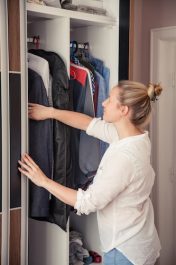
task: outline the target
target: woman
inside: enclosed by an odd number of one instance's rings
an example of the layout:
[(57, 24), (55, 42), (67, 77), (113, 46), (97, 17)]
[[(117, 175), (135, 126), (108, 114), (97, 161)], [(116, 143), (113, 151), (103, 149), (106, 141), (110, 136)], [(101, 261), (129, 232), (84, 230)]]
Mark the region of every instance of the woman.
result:
[(159, 255), (160, 249), (160, 244), (154, 223), (153, 207), (149, 197), (154, 181), (154, 172), (150, 163), (151, 146), (147, 131), (142, 130), (149, 123), (151, 111), (151, 101), (155, 101), (160, 94), (162, 90), (161, 86), (151, 84), (147, 87), (140, 83), (129, 81), (122, 81), (111, 90), (109, 98), (102, 103), (104, 110), (103, 120), (97, 118), (93, 118), (83, 114), (69, 111), (54, 109), (35, 104), (29, 104), (29, 118), (37, 120), (42, 120), (50, 118), (58, 120), (70, 126), (84, 130), (89, 134), (102, 140), (110, 144), (101, 161), (93, 182), (85, 192), (81, 188), (77, 191), (63, 186), (48, 178), (44, 174), (31, 158), (27, 154), (23, 155), (19, 170), (37, 185), (46, 189), (63, 202), (72, 206), (77, 210), (77, 214), (86, 214), (97, 211), (98, 222), (100, 237), (104, 254), (104, 264), (107, 265), (153, 265)]

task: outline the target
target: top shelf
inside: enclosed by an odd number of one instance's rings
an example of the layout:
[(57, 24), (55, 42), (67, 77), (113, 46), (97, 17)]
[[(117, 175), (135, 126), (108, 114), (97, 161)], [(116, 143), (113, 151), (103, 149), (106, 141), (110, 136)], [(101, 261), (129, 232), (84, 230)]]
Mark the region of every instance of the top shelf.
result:
[(82, 26), (95, 25), (117, 25), (117, 20), (114, 18), (106, 16), (91, 14), (83, 12), (74, 11), (58, 8), (48, 6), (44, 6), (36, 4), (31, 3), (27, 3), (27, 13), (29, 17), (32, 20), (43, 18), (48, 19), (52, 19), (62, 17), (70, 18), (73, 23), (73, 24)]

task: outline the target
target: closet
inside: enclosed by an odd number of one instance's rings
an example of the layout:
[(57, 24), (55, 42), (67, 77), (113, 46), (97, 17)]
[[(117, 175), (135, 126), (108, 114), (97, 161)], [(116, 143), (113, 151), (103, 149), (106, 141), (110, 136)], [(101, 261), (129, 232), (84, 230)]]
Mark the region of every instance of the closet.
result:
[[(69, 76), (70, 66), (70, 41), (76, 40), (79, 43), (89, 42), (91, 54), (96, 57), (104, 61), (104, 63), (110, 70), (110, 87), (111, 87), (118, 82), (118, 19), (119, 1), (112, 0), (110, 1), (104, 1), (104, 7), (107, 11), (107, 16), (103, 16), (67, 10), (46, 6), (42, 6), (30, 3), (26, 4), (27, 32), (26, 37), (31, 38), (34, 36), (40, 36), (40, 49), (57, 52), (63, 60), (67, 68), (68, 74)], [(92, 214), (88, 216), (78, 216), (72, 211), (67, 226), (67, 232), (63, 231), (59, 226), (46, 222), (40, 222), (29, 218), (29, 265), (57, 265), (69, 265), (69, 228), (71, 227), (82, 233), (86, 247), (90, 250), (93, 250), (101, 254), (99, 238), (97, 229), (96, 214)], [(28, 48), (35, 48), (34, 44), (28, 44)], [(26, 49), (25, 53), (27, 53), (27, 44)], [(27, 88), (27, 84), (25, 84), (26, 90)], [(27, 69), (27, 64), (25, 66)]]
[(67, 231), (62, 230), (58, 225), (48, 222), (35, 220), (29, 217), (29, 182), (25, 177), (21, 177), (18, 170), (18, 161), (24, 152), (29, 152), (29, 131), (28, 108), (28, 49), (37, 49), (35, 44), (28, 42), (28, 38), (33, 39), (34, 36), (39, 36), (40, 41), (39, 48), (57, 53), (61, 58), (66, 66), (68, 78), (70, 74), (70, 41), (76, 41), (79, 43), (89, 42), (90, 51), (91, 55), (102, 60), (105, 66), (110, 69), (110, 80), (109, 89), (118, 82), (119, 42), (119, 1), (113, 0), (106, 1), (101, 0), (103, 7), (107, 12), (106, 16), (74, 11), (31, 3), (23, 0), (9, 0), (0, 2), (0, 75), (1, 79), (0, 104), (1, 109), (0, 114), (0, 120), (1, 146), (0, 155), (1, 159), (0, 174), (0, 236), (1, 256), (0, 260), (2, 265), (69, 265), (69, 232), (71, 228), (82, 233), (85, 246), (88, 250), (92, 250), (101, 254), (96, 217), (96, 213), (88, 216), (77, 216), (72, 210), (67, 223)]

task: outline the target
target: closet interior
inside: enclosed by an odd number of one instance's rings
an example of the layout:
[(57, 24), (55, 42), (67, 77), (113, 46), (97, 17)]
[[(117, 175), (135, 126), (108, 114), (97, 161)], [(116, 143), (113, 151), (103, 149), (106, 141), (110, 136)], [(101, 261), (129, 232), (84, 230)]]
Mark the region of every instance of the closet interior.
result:
[[(107, 16), (98, 15), (46, 6), (41, 6), (36, 4), (28, 3), (26, 7), (27, 26), (26, 47), (27, 45), (26, 54), (29, 49), (35, 49), (39, 48), (48, 51), (56, 52), (62, 59), (66, 66), (68, 77), (70, 74), (70, 42), (75, 41), (78, 43), (89, 43), (89, 51), (93, 57), (101, 59), (104, 63), (104, 65), (110, 69), (110, 76), (109, 89), (118, 82), (118, 21), (119, 1), (114, 0), (104, 1), (104, 7), (107, 11)], [(95, 251), (101, 255), (100, 245), (96, 217), (95, 212), (87, 216), (77, 216), (72, 210), (68, 219), (66, 232), (57, 225), (49, 222), (35, 220), (29, 217), (29, 230), (28, 234), (29, 238), (29, 265), (69, 265), (69, 232), (70, 228), (74, 229), (82, 233), (84, 242), (87, 249)], [(34, 36), (39, 36), (39, 47), (35, 44), (31, 42)], [(28, 67), (26, 63), (26, 69)]]

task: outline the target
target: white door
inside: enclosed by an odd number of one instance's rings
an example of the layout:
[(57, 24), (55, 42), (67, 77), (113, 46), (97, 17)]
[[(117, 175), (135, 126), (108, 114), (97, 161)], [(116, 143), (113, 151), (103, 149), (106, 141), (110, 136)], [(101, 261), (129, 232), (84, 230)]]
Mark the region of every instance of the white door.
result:
[(152, 159), (156, 174), (155, 186), (153, 190), (153, 197), (152, 195), (155, 211), (155, 217), (157, 228), (161, 242), (162, 248), (159, 263), (161, 265), (172, 265), (176, 264), (175, 242), (176, 242), (176, 27), (171, 27), (167, 28), (153, 29), (151, 32), (151, 63), (150, 80), (153, 82), (160, 82), (164, 88), (162, 95), (159, 100), (155, 105), (152, 121), (151, 130), (152, 150)]

